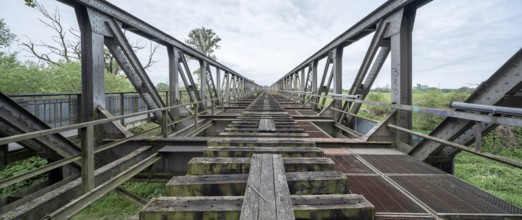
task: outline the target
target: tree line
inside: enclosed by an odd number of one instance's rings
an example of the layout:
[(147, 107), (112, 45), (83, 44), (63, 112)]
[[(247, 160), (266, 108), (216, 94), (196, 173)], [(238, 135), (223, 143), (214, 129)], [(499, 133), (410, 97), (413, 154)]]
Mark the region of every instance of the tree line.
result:
[[(45, 26), (53, 33), (52, 42), (35, 42), (27, 37), (15, 46), (15, 42), (20, 40), (15, 34), (11, 32), (4, 20), (0, 18), (0, 79), (0, 91), (8, 94), (17, 93), (46, 93), (77, 92), (81, 91), (81, 54), (80, 35), (79, 31), (71, 27), (65, 27), (62, 23), (59, 9), (50, 11), (40, 2), (33, 0), (25, 0), (25, 4), (39, 12), (41, 24)], [(123, 92), (134, 91), (133, 87), (110, 52), (106, 47), (104, 51), (105, 83), (105, 92)], [(214, 51), (220, 48), (219, 43), (221, 39), (213, 30), (202, 27), (191, 30), (185, 43), (215, 60)], [(149, 41), (145, 43), (135, 41), (130, 43), (135, 52), (147, 50), (148, 55), (143, 63), (143, 68), (148, 69), (158, 62), (154, 57), (159, 45)], [(35, 59), (23, 61), (17, 58), (18, 50), (23, 50), (29, 53)], [(192, 74), (199, 75), (199, 69)], [(165, 83), (158, 84), (163, 88)]]

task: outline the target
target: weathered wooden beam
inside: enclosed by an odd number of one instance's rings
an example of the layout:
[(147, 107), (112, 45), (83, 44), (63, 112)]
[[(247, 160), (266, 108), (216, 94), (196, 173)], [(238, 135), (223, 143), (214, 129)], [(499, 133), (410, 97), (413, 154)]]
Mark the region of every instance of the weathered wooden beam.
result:
[(276, 131), (276, 127), (273, 119), (263, 118), (262, 117), (259, 121), (258, 131), (264, 132), (262, 131), (274, 132)]
[[(204, 214), (207, 219), (239, 219), (243, 197), (239, 196), (207, 197), (198, 196), (196, 197), (161, 197), (153, 199), (140, 213), (140, 219), (163, 219), (176, 220), (199, 219)], [(318, 219), (314, 217), (320, 216), (324, 220), (359, 219), (374, 219), (375, 213), (375, 208), (363, 196), (354, 194), (346, 194), (342, 195), (311, 195), (307, 196), (299, 195), (297, 196), (291, 195), (292, 207), (296, 219)]]
[(254, 154), (252, 157), (248, 180), (240, 216), (240, 220), (249, 220), (253, 219), (264, 220), (273, 220), (277, 219), (284, 220), (288, 220), (295, 219), (292, 207), (292, 203), (289, 197), (290, 193), (288, 188), (282, 156), (278, 154)]
[[(166, 196), (239, 196), (244, 194), (248, 176), (247, 174), (229, 174), (227, 175), (197, 175), (175, 176), (166, 184)], [(290, 194), (295, 195), (300, 195), (311, 194), (315, 195), (322, 194), (346, 194), (348, 191), (348, 181), (345, 175), (338, 171), (321, 171), (317, 172), (294, 172), (286, 173)]]
[[(235, 158), (219, 157), (211, 158), (197, 157), (190, 160), (188, 164), (188, 174), (193, 175), (222, 174), (245, 174), (249, 172), (251, 158)], [(284, 165), (287, 172), (299, 172), (322, 171), (329, 171), (334, 170), (334, 163), (330, 158), (316, 157), (310, 158), (283, 158)]]
[(293, 147), (282, 146), (278, 147), (208, 147), (204, 149), (204, 157), (251, 157), (255, 153), (275, 153), (280, 154), (284, 157), (320, 157), (324, 156), (322, 149), (315, 147)]

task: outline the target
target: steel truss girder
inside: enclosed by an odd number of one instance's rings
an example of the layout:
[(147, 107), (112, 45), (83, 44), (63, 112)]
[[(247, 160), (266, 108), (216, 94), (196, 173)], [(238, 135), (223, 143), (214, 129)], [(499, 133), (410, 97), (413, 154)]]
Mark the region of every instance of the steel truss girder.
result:
[[(151, 25), (130, 14), (127, 12), (108, 2), (103, 0), (57, 0), (63, 3), (75, 7), (82, 6), (98, 12), (111, 18), (113, 18), (122, 23), (122, 28), (136, 34), (165, 46), (171, 46), (175, 47), (194, 58), (200, 60), (204, 61), (223, 70), (227, 71), (242, 78), (246, 78), (220, 63), (206, 56), (200, 52), (176, 39)], [(105, 32), (102, 27), (99, 32)]]
[[(9, 136), (31, 132), (50, 129), (50, 127), (35, 116), (19, 105), (4, 94), (0, 92), (0, 136)], [(51, 135), (25, 140), (18, 143), (23, 146), (36, 152), (40, 156), (47, 159), (56, 160), (76, 155), (80, 153), (79, 147), (59, 133)]]
[[(115, 20), (105, 21), (106, 26), (110, 31), (113, 38), (106, 38), (105, 43), (108, 48), (128, 78), (147, 105), (149, 109), (153, 109), (162, 108), (166, 106), (159, 95), (133, 50), (130, 44), (127, 40), (123, 32)], [(163, 117), (163, 112), (153, 112), (157, 119), (157, 120), (161, 121)]]
[(213, 78), (212, 73), (209, 66), (207, 64), (206, 69), (207, 73), (206, 75), (207, 85), (209, 88), (210, 99), (212, 99), (216, 98), (213, 102), (218, 105), (219, 105), (220, 102), (219, 101), (217, 98), (218, 98), (218, 93), (215, 86)]
[[(377, 28), (375, 32), (366, 54), (362, 62), (355, 79), (349, 91), (349, 95), (361, 95), (361, 99), (364, 99), (367, 94), (361, 94), (367, 87), (366, 92), (369, 92), (371, 85), (367, 85), (363, 84), (363, 81), (367, 75), (367, 74), (381, 44), (385, 33), (389, 25), (389, 22), (382, 21), (377, 24)], [(343, 111), (349, 111), (352, 103), (353, 102), (346, 101), (343, 104)], [(369, 78), (370, 77), (375, 77), (367, 81), (372, 83), (377, 75), (378, 71), (374, 74), (370, 74)], [(342, 123), (346, 116), (346, 113), (342, 113), (338, 121)], [(379, 61), (383, 63), (385, 59), (380, 59), (376, 60), (377, 67), (379, 65)], [(349, 116), (348, 124), (353, 118), (353, 116)], [(353, 109), (357, 111), (359, 109)]]
[[(356, 91), (351, 95), (360, 95), (360, 99), (365, 99), (369, 92), (377, 76), (390, 52), (390, 47), (381, 47), (381, 48), (374, 63), (363, 84), (357, 87)], [(362, 104), (360, 103), (354, 103), (349, 112), (354, 115), (358, 113)], [(347, 122), (349, 123), (353, 120), (354, 116), (350, 115), (347, 115)]]
[[(326, 59), (324, 70), (322, 75), (321, 82), (319, 85), (318, 93), (317, 95), (320, 95), (316, 98), (315, 102), (319, 104), (317, 104), (315, 109), (313, 110), (323, 110), (326, 99), (324, 98), (321, 99), (321, 103), (319, 103), (321, 95), (322, 97), (324, 92), (324, 96), (329, 95), (328, 94), (333, 80), (333, 67), (328, 75), (328, 71), (330, 66), (333, 62), (333, 57), (332, 53), (329, 53), (328, 57)], [(325, 82), (327, 82), (326, 84), (325, 86)]]
[[(481, 104), (498, 106), (517, 107), (522, 107), (522, 103), (517, 95), (522, 88), (522, 49), (520, 49), (504, 64), (487, 80), (477, 87), (473, 93), (467, 98), (466, 103)], [(475, 128), (475, 122), (461, 119), (451, 118), (446, 118), (429, 134), (432, 136), (465, 145), (470, 145), (475, 138), (474, 132)], [(427, 161), (432, 157), (450, 158), (460, 151), (456, 149), (428, 140), (422, 140), (409, 154), (421, 160)], [(494, 125), (486, 123), (482, 123), (482, 135), (493, 129)]]
[(332, 41), (311, 56), (293, 69), (289, 73), (284, 76), (285, 77), (302, 68), (306, 66), (310, 63), (314, 61), (320, 60), (325, 57), (334, 49), (338, 47), (344, 47), (364, 37), (372, 32), (367, 30), (372, 30), (381, 19), (388, 17), (393, 14), (399, 10), (408, 6), (414, 8), (418, 8), (431, 1), (429, 0), (391, 0), (386, 2), (353, 26), (337, 37)]
[(179, 50), (180, 60), (181, 61), (179, 61), (183, 68), (179, 68), (179, 72), (188, 94), (189, 94), (190, 102), (200, 102), (201, 100), (200, 94), (192, 76), (185, 56), (183, 52)]
[[(313, 82), (314, 74), (313, 69), (314, 64), (312, 62), (308, 67), (304, 89), (304, 97), (303, 101), (305, 102), (309, 101), (311, 97), (310, 94), (313, 94)], [(304, 69), (303, 70), (304, 72)]]

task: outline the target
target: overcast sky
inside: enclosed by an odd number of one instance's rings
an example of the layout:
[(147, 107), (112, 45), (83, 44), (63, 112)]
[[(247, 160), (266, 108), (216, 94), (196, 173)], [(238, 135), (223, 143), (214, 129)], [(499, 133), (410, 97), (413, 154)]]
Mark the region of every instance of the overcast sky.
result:
[[(376, 8), (385, 1), (379, 0), (350, 1), (346, 0), (212, 0), (172, 0), (168, 1), (148, 0), (110, 0), (110, 2), (182, 41), (186, 39), (190, 30), (202, 26), (213, 29), (221, 38), (221, 48), (215, 52), (218, 61), (262, 85), (270, 85)], [(417, 13), (413, 35), (413, 85), (418, 83), (443, 88), (473, 87), (486, 79), (516, 52), (522, 47), (522, 0), (436, 0), (420, 8)], [(23, 0), (0, 0), (0, 16), (21, 41), (26, 41), (26, 36), (35, 41), (51, 41), (51, 31), (38, 21), (40, 15), (34, 10), (24, 5)], [(344, 49), (343, 66), (343, 88), (350, 86), (363, 58), (371, 38), (367, 37)], [(161, 47), (155, 59), (160, 61), (147, 71), (154, 84), (168, 81), (167, 70), (166, 49)], [(65, 25), (77, 27), (76, 19), (72, 8), (53, 0), (39, 0), (49, 9), (59, 8)], [(390, 68), (389, 61), (383, 68), (374, 86), (386, 86), (390, 80)], [(18, 55), (22, 59), (30, 59), (29, 54), (22, 52)], [(20, 50), (15, 46), (10, 50)]]

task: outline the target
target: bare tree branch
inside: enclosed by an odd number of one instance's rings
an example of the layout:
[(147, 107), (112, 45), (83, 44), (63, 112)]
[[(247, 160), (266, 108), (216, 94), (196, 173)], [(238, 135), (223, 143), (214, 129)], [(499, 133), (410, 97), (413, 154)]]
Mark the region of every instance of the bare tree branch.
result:
[[(57, 7), (52, 13), (46, 9), (42, 4), (35, 0), (34, 3), (35, 8), (42, 14), (43, 18), (38, 19), (42, 23), (56, 34), (52, 38), (52, 43), (48, 43), (41, 41), (40, 44), (35, 44), (28, 38), (27, 42), (21, 44), (25, 50), (41, 61), (54, 65), (60, 65), (60, 61), (70, 62), (81, 60), (81, 36), (79, 31), (70, 27), (67, 29), (62, 24), (60, 13)], [(131, 43), (131, 48), (136, 52), (144, 49), (149, 48), (149, 55), (147, 61), (144, 66), (145, 69), (150, 67), (158, 62), (152, 58), (160, 45), (153, 45), (151, 40), (149, 45), (142, 43), (139, 39)], [(105, 69), (112, 74), (116, 74), (120, 73), (121, 69), (117, 62), (109, 51), (105, 48), (104, 55)], [(124, 35), (126, 32), (124, 29)]]
[(153, 57), (157, 50), (159, 46), (158, 44), (153, 45), (152, 41), (151, 40), (149, 47), (149, 54), (147, 62), (144, 66), (144, 69), (146, 69), (150, 67), (159, 61), (156, 60), (153, 60)]
[(25, 50), (32, 53), (34, 56), (40, 60), (56, 65), (60, 65), (49, 58), (48, 54), (38, 52), (35, 47), (35, 44), (27, 37), (28, 38), (28, 42), (26, 43), (24, 42), (20, 45), (24, 46)]

